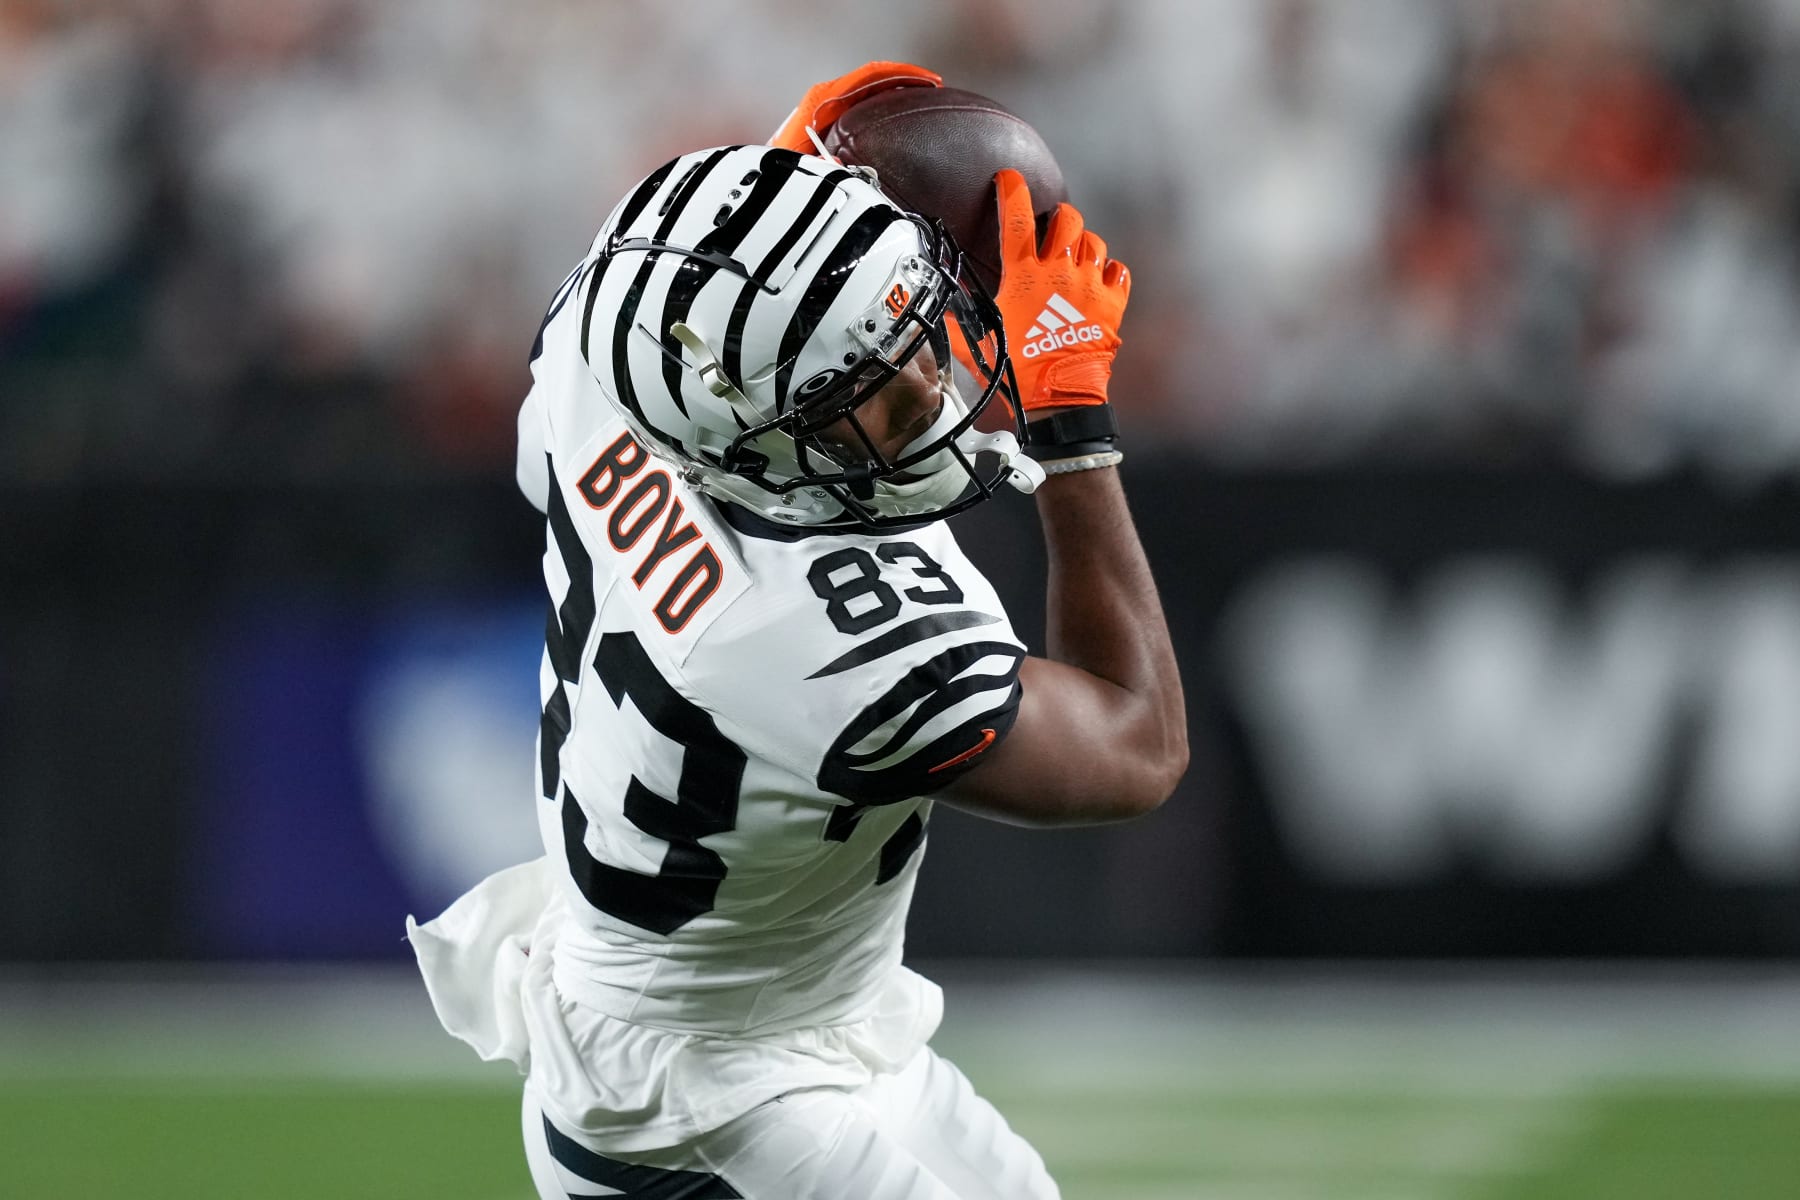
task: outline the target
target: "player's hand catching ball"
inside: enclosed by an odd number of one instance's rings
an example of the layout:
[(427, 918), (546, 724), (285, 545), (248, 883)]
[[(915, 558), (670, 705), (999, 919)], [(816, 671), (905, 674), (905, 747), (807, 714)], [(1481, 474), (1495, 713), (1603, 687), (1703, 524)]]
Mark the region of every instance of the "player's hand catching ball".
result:
[(1001, 170), (995, 177), (1000, 229), (1001, 279), (996, 299), (1003, 321), (1022, 406), (1026, 411), (1105, 404), (1112, 363), (1121, 342), (1118, 332), (1130, 293), (1130, 276), (1125, 264), (1108, 258), (1105, 241), (1085, 229), (1082, 215), (1068, 203), (1059, 204), (1049, 219), (1040, 245), (1032, 203), (1024, 178), (1017, 171)]
[(807, 131), (810, 127), (821, 136), (852, 106), (877, 94), (901, 87), (942, 87), (942, 76), (923, 67), (899, 62), (875, 61), (863, 65), (835, 79), (814, 85), (805, 94), (798, 105), (770, 139), (768, 144), (806, 154), (818, 153)]

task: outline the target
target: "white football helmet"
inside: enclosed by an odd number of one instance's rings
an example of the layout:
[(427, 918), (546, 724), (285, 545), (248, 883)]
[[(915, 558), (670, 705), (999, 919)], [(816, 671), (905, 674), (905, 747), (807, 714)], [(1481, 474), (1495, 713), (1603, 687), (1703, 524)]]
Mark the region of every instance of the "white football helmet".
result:
[[(706, 493), (786, 524), (890, 528), (937, 520), (989, 497), (1003, 481), (1030, 492), (1043, 475), (1021, 452), (1022, 421), (999, 312), (941, 226), (898, 209), (864, 174), (828, 159), (758, 145), (693, 152), (664, 165), (634, 188), (605, 223), (571, 299), (582, 304), (580, 345), (596, 380), (640, 440)], [(927, 346), (938, 357), (945, 403), (929, 429), (889, 460), (856, 420), (856, 410)], [(819, 431), (847, 419), (867, 453), (847, 451), (840, 440), (821, 440)], [(962, 343), (951, 353), (952, 326)]]

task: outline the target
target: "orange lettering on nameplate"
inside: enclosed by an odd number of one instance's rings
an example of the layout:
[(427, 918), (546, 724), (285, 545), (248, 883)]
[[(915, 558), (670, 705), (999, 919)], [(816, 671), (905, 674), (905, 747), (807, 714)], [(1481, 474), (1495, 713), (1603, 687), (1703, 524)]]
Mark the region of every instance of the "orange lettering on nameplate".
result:
[(645, 553), (630, 578), (640, 591), (655, 572), (677, 552), (697, 541), (699, 545), (669, 582), (652, 608), (659, 624), (670, 633), (678, 633), (719, 589), (723, 579), (722, 561), (692, 521), (684, 521), (685, 509), (668, 471), (657, 467), (644, 472), (652, 457), (627, 433), (604, 449), (577, 483), (577, 489), (590, 508), (606, 513), (606, 533), (609, 544), (622, 555), (630, 553), (649, 537)]

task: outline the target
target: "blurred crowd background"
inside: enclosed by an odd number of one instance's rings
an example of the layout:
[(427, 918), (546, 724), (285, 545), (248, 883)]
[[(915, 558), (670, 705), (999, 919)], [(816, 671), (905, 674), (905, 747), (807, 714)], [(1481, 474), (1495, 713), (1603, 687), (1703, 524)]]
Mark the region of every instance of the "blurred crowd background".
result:
[[(403, 958), (399, 915), (432, 913), (485, 871), (537, 852), (529, 796), (542, 618), (542, 521), (512, 487), (515, 415), (541, 310), (623, 190), (676, 152), (767, 136), (807, 85), (875, 57), (916, 60), (1023, 113), (1056, 148), (1075, 199), (1136, 280), (1114, 387), (1127, 427), (1130, 487), (1185, 667), (1196, 759), (1181, 794), (1154, 818), (1126, 828), (1031, 836), (939, 813), (914, 916), (913, 945), (927, 955), (1800, 957), (1800, 0), (633, 0), (0, 0), (0, 962), (122, 958)], [(1041, 565), (1030, 504), (1003, 500), (969, 514), (964, 535), (1028, 639), (1041, 631)]]
[[(1124, 826), (1036, 833), (935, 809), (908, 932), (908, 957), (951, 985), (943, 1047), (1045, 1153), (1071, 1198), (1790, 1200), (1800, 1161), (1800, 0), (0, 0), (0, 1194), (489, 1199), (520, 1194), (516, 1084), (439, 1035), (402, 938), (404, 914), (433, 915), (485, 873), (541, 853), (533, 808), (545, 526), (513, 485), (514, 419), (541, 310), (624, 189), (677, 152), (767, 136), (807, 85), (877, 57), (916, 61), (1025, 115), (1057, 151), (1074, 199), (1135, 276), (1116, 379), (1130, 494), (1184, 670), (1194, 765), (1161, 811)], [(956, 527), (1029, 644), (1042, 646), (1042, 551), (1030, 502), (1014, 495), (974, 509)]]
[(1122, 371), (1137, 427), (1156, 422), (1220, 463), (1296, 465), (1377, 460), (1503, 463), (1553, 458), (1627, 478), (1697, 466), (1748, 481), (1791, 472), (1800, 462), (1800, 10), (1797, 0), (1094, 0), (1080, 4), (998, 0), (660, 5), (619, 0), (6, 0), (0, 22), (0, 477), (43, 484), (117, 475), (202, 478), (502, 470), (535, 315), (626, 185), (673, 152), (767, 135), (806, 83), (870, 56), (914, 59), (1011, 105), (1047, 132), (1080, 203), (1139, 280)]

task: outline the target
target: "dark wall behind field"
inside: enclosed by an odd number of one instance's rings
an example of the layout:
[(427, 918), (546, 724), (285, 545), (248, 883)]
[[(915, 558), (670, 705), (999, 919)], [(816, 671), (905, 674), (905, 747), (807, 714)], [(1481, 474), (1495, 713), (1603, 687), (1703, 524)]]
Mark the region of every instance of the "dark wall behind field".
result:
[[(1123, 829), (1030, 834), (938, 813), (914, 923), (919, 952), (1173, 955), (1800, 954), (1800, 389), (1800, 104), (1790, 83), (1800, 44), (1792, 3), (1596, 4), (1592, 0), (1221, 3), (840, 3), (830, 24), (797, 4), (513, 3), (359, 0), (202, 4), (0, 4), (7, 96), (0, 125), (0, 960), (398, 956), (401, 912), (432, 912), (490, 868), (533, 852), (529, 774), (541, 616), (538, 522), (508, 482), (531, 330), (617, 200), (674, 154), (768, 136), (808, 86), (873, 58), (918, 62), (1026, 117), (1054, 149), (1075, 203), (1135, 281), (1111, 388), (1126, 426), (1127, 472), (1188, 675), (1195, 757), (1185, 788), (1160, 814)], [(1029, 504), (1015, 497), (968, 518), (968, 538), (1032, 630), (1042, 571)]]
[[(1195, 762), (1179, 794), (1158, 814), (1124, 828), (1047, 832), (1017, 830), (938, 810), (912, 924), (919, 954), (1190, 956), (1800, 956), (1800, 523), (1792, 489), (1724, 490), (1697, 476), (1621, 485), (1554, 471), (1350, 470), (1222, 474), (1191, 458), (1136, 453), (1127, 481), (1183, 661)], [(432, 912), (492, 865), (532, 852), (530, 761), (541, 616), (539, 519), (503, 479), (348, 487), (256, 485), (11, 488), (0, 496), (0, 959), (19, 961), (158, 958), (380, 958), (401, 955), (400, 915)], [(965, 517), (962, 537), (1000, 586), (1022, 634), (1040, 640), (1042, 555), (1028, 502), (1011, 497)]]

